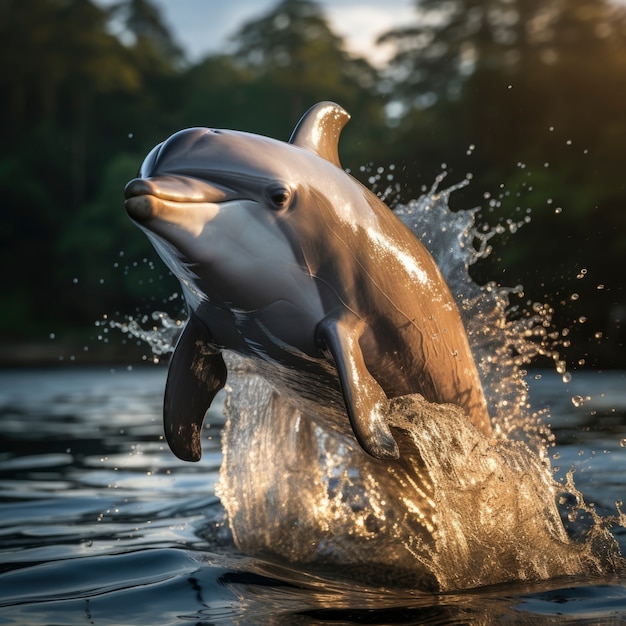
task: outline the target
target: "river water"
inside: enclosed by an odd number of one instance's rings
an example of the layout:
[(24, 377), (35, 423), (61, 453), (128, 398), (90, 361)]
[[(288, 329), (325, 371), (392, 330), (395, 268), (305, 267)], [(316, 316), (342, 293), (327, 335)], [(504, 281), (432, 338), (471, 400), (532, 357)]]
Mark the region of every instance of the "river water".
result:
[[(78, 366), (0, 371), (0, 624), (30, 625), (221, 624), (502, 624), (626, 624), (626, 577), (615, 570), (599, 576), (578, 575), (445, 592), (430, 592), (354, 582), (282, 560), (247, 557), (236, 549), (221, 502), (214, 494), (222, 459), (221, 436), (224, 420), (219, 400), (207, 418), (202, 461), (195, 465), (176, 460), (162, 440), (161, 407), (166, 371), (160, 366), (102, 368)], [(557, 443), (549, 452), (555, 479), (562, 482), (572, 467), (576, 487), (602, 520), (616, 515), (615, 503), (626, 496), (626, 372), (577, 372), (566, 385), (555, 372), (533, 371), (527, 377), (533, 407), (549, 407), (549, 420)], [(574, 540), (585, 534), (584, 514), (570, 526), (565, 505), (562, 518)], [(626, 534), (620, 525), (611, 530), (623, 554), (626, 547)]]

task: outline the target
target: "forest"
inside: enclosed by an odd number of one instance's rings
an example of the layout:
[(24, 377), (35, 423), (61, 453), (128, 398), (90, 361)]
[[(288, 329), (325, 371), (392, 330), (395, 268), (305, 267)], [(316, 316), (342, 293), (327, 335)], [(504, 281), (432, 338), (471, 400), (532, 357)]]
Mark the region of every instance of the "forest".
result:
[(227, 51), (191, 63), (155, 5), (148, 0), (121, 0), (105, 7), (89, 0), (0, 0), (0, 120), (2, 140), (0, 144), (0, 251), (3, 273), (0, 319), (0, 361), (5, 364), (73, 358), (77, 361), (125, 359), (121, 336), (99, 339), (103, 321), (165, 310), (180, 316), (183, 305), (175, 283), (144, 237), (129, 221), (123, 207), (123, 189), (150, 148), (180, 128), (200, 126), (245, 130), (286, 140), (303, 111), (319, 100), (335, 100), (353, 115), (339, 146), (344, 167), (368, 183), (362, 166), (393, 167), (400, 202), (419, 196), (445, 168), (445, 187), (471, 175), (471, 184), (451, 195), (452, 209), (478, 208), (477, 220), (486, 224), (530, 222), (491, 241), (494, 253), (471, 268), (475, 281), (523, 287), (522, 308), (541, 301), (554, 309), (553, 327), (569, 335), (563, 353), (570, 367), (626, 367), (626, 297), (623, 271), (626, 255), (626, 7), (610, 0), (416, 0), (413, 21), (380, 37), (393, 52), (383, 68), (348, 53), (344, 40), (333, 31), (322, 7), (313, 0), (283, 0), (236, 31)]

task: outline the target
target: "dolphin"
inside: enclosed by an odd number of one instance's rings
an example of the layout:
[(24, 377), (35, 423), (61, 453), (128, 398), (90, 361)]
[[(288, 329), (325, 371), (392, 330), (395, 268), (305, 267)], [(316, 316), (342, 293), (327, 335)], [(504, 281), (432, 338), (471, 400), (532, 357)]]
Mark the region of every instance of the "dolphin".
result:
[(389, 399), (418, 392), (431, 402), (459, 404), (473, 424), (487, 436), (491, 433), (490, 419), (477, 370), (456, 303), (437, 265), (419, 240), (378, 197), (342, 169), (338, 153), (339, 136), (350, 115), (333, 102), (320, 102), (307, 111), (297, 125), (288, 143), (251, 133), (195, 127), (179, 131), (150, 151), (135, 178), (125, 186), (125, 207), (131, 219), (146, 233), (159, 255), (180, 282), (190, 315), (170, 361), (164, 400), (165, 436), (173, 452), (182, 460), (199, 461), (201, 454), (201, 431), (205, 413), (226, 380), (227, 370), (221, 353), (227, 349), (252, 360), (261, 375), (304, 414), (357, 441), (366, 452), (379, 459), (398, 459), (398, 447), (388, 423)]

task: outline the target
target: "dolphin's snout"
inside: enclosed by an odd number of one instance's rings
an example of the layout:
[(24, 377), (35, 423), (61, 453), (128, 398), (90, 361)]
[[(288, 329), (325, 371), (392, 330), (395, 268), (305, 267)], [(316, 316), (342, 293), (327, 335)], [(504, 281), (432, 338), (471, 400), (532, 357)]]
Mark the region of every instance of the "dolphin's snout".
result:
[(149, 179), (141, 178), (135, 178), (127, 183), (124, 191), (126, 199), (133, 197), (144, 195), (153, 195), (155, 192), (155, 188)]
[(125, 207), (131, 219), (150, 230), (158, 230), (165, 224), (176, 225), (177, 229), (187, 231), (197, 236), (208, 222), (218, 213), (220, 204), (233, 197), (232, 191), (193, 177), (174, 175), (162, 175), (151, 177), (142, 177), (131, 180), (125, 187)]
[(145, 221), (155, 216), (155, 204), (160, 201), (150, 196), (144, 195), (128, 198), (125, 202), (125, 207), (128, 214), (132, 219), (138, 222)]
[(219, 204), (236, 196), (232, 190), (194, 177), (178, 175), (161, 175), (152, 177), (132, 179), (125, 187), (126, 209), (131, 217), (139, 221), (154, 217), (156, 211), (165, 204), (172, 206), (187, 203), (198, 203)]
[(179, 202), (199, 202), (218, 203), (226, 200), (233, 196), (233, 191), (227, 188), (195, 177), (180, 175), (160, 175), (152, 177), (132, 179), (126, 186), (125, 193), (126, 199), (142, 195), (151, 195), (166, 201)]
[(124, 191), (126, 199), (125, 206), (127, 212), (131, 218), (139, 222), (145, 221), (153, 217), (155, 210), (155, 206), (159, 201), (154, 192), (154, 186), (146, 179), (139, 178), (131, 180), (126, 186)]

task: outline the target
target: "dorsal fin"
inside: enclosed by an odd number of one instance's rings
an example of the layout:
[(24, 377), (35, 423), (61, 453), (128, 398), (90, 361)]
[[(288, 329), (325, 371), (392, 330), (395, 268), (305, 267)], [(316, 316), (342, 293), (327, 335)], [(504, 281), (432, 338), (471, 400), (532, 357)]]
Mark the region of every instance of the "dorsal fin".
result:
[(290, 138), (289, 143), (312, 151), (341, 168), (338, 149), (339, 136), (343, 128), (350, 119), (350, 115), (340, 106), (332, 102), (320, 102), (309, 109), (302, 117), (296, 126)]

